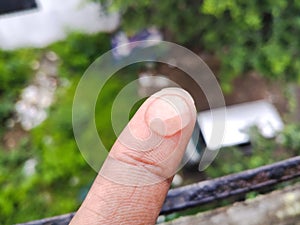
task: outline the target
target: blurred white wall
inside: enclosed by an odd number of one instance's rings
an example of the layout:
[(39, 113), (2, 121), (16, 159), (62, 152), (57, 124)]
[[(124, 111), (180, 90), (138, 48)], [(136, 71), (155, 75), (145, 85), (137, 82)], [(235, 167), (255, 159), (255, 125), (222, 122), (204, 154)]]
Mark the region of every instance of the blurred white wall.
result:
[(0, 48), (5, 49), (13, 49), (23, 47), (43, 47), (55, 41), (65, 38), (67, 33), (71, 31), (80, 31), (88, 33), (91, 33), (99, 31), (109, 31), (114, 29), (118, 24), (119, 19), (117, 14), (106, 16), (102, 15), (99, 5), (87, 0), (36, 0), (38, 4), (38, 9), (34, 10), (0, 16)]

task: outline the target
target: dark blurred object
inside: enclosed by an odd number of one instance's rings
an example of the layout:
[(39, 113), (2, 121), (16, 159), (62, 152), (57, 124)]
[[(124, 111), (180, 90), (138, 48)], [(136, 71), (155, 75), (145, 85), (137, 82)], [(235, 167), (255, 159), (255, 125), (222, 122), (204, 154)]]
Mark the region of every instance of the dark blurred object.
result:
[(22, 11), (32, 9), (37, 8), (37, 5), (35, 0), (0, 0), (0, 15), (10, 13)]

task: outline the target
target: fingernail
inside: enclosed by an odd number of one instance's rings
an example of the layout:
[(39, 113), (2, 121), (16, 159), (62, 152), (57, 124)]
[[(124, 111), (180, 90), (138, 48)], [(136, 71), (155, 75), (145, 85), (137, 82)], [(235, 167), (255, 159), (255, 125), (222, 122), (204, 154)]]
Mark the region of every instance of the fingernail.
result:
[(185, 91), (179, 88), (166, 88), (152, 96), (154, 99), (147, 110), (146, 115), (146, 121), (150, 129), (154, 132), (162, 136), (170, 136), (176, 133), (181, 130), (189, 124), (191, 120), (192, 113), (189, 104), (194, 104), (194, 103), (190, 95)]

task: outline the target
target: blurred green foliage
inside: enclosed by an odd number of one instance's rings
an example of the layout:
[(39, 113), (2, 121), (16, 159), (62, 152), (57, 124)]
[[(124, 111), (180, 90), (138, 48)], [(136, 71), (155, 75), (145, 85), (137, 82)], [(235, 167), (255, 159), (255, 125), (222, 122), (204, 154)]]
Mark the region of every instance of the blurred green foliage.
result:
[(187, 46), (193, 49), (200, 49), (211, 52), (217, 55), (221, 62), (221, 68), (218, 76), (221, 82), (223, 90), (229, 92), (231, 89), (230, 81), (235, 77), (241, 75), (246, 71), (255, 70), (265, 77), (286, 80), (300, 81), (300, 61), (295, 59), (299, 57), (300, 35), (300, 14), (299, 16), (300, 5), (299, 1), (265, 0), (244, 1), (238, 0), (205, 0), (201, 1), (185, 0), (172, 0), (156, 2), (145, 0), (140, 1), (130, 0), (117, 0), (113, 1), (103, 0), (94, 0), (100, 2), (105, 5), (108, 11), (117, 10), (121, 12), (122, 16), (122, 22), (121, 27), (130, 34), (146, 27), (154, 25), (161, 29), (167, 39)]
[(68, 39), (63, 41), (52, 44), (48, 49), (53, 50), (60, 57), (61, 61), (61, 65), (59, 68), (59, 76), (65, 77), (70, 79), (75, 76), (82, 76), (84, 72), (87, 68), (94, 60), (105, 52), (110, 50), (110, 43), (109, 34), (104, 33), (93, 35), (86, 35), (78, 33), (72, 33), (68, 38)]
[(279, 141), (285, 148), (290, 149), (294, 152), (295, 155), (300, 155), (300, 137), (299, 132), (300, 134), (300, 124), (298, 123), (294, 123), (296, 124), (287, 124), (285, 128), (281, 135), (278, 137)]
[[(38, 51), (26, 49), (22, 49), (15, 51), (4, 51), (0, 50), (0, 103), (0, 123), (3, 124), (12, 114), (13, 108), (16, 101), (20, 94), (21, 88), (25, 86), (29, 81), (33, 75), (33, 71), (31, 67), (32, 63), (40, 57)], [(0, 133), (1, 135), (1, 128)]]
[[(0, 51), (0, 58), (5, 60), (0, 60), (1, 114), (2, 125), (12, 114), (14, 105), (23, 88), (30, 82), (34, 75), (31, 65), (34, 60), (39, 60), (43, 52), (54, 51), (60, 58), (59, 72), (58, 77), (61, 84), (56, 93), (56, 102), (48, 111), (49, 117), (44, 123), (29, 132), (15, 149), (6, 149), (0, 144), (0, 224), (10, 224), (28, 221), (75, 211), (83, 199), (96, 174), (86, 163), (76, 145), (72, 128), (72, 103), (78, 81), (91, 63), (100, 55), (110, 49), (109, 35), (104, 34), (87, 35), (76, 33), (70, 35), (66, 40), (54, 44), (45, 49), (24, 49), (10, 52)], [(110, 123), (110, 114), (109, 107), (103, 107), (102, 102), (110, 103), (117, 92), (124, 86), (124, 79), (117, 78), (111, 80), (100, 97), (96, 112), (96, 120), (103, 135), (100, 135), (104, 142), (111, 146), (115, 139)], [(36, 160), (35, 173), (27, 175), (25, 171), (26, 162)], [(3, 114), (5, 104), (9, 104), (9, 106)], [(4, 125), (1, 129), (3, 135), (6, 129)], [(129, 80), (128, 76), (124, 77)]]
[[(268, 139), (262, 136), (259, 131), (257, 127), (251, 127), (248, 132), (250, 137), (251, 146), (246, 145), (238, 147), (229, 147), (221, 149), (219, 153), (214, 161), (211, 166), (209, 166), (205, 172), (209, 177), (213, 178), (239, 172), (244, 170), (251, 169), (276, 162), (282, 160), (295, 156), (299, 150), (300, 145), (299, 138), (292, 140), (290, 139), (296, 136), (299, 136), (299, 132), (300, 130), (296, 131), (296, 130), (291, 131), (290, 125), (286, 125), (288, 126), (280, 133), (276, 139)], [(299, 125), (295, 126), (299, 129)], [(296, 148), (291, 148), (294, 146)]]

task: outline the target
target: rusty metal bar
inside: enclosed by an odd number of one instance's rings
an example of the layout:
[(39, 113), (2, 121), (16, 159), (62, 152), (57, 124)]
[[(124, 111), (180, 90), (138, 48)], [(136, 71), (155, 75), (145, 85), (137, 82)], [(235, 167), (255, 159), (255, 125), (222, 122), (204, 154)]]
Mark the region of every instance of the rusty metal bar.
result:
[[(189, 185), (182, 187), (169, 190), (167, 197), (161, 211), (161, 214), (166, 214), (213, 202), (235, 196), (239, 196), (246, 193), (258, 190), (265, 187), (271, 187), (282, 182), (300, 177), (300, 155), (286, 160), (254, 169), (244, 171), (226, 176)], [(22, 224), (18, 225), (67, 225), (75, 214), (73, 213), (60, 216)]]
[(270, 187), (281, 182), (300, 177), (300, 156), (296, 157), (254, 169), (244, 171), (219, 178), (213, 179), (174, 189), (169, 190), (168, 195), (162, 208), (161, 214), (166, 214), (196, 206), (205, 204), (230, 197), (237, 196), (266, 187)]

